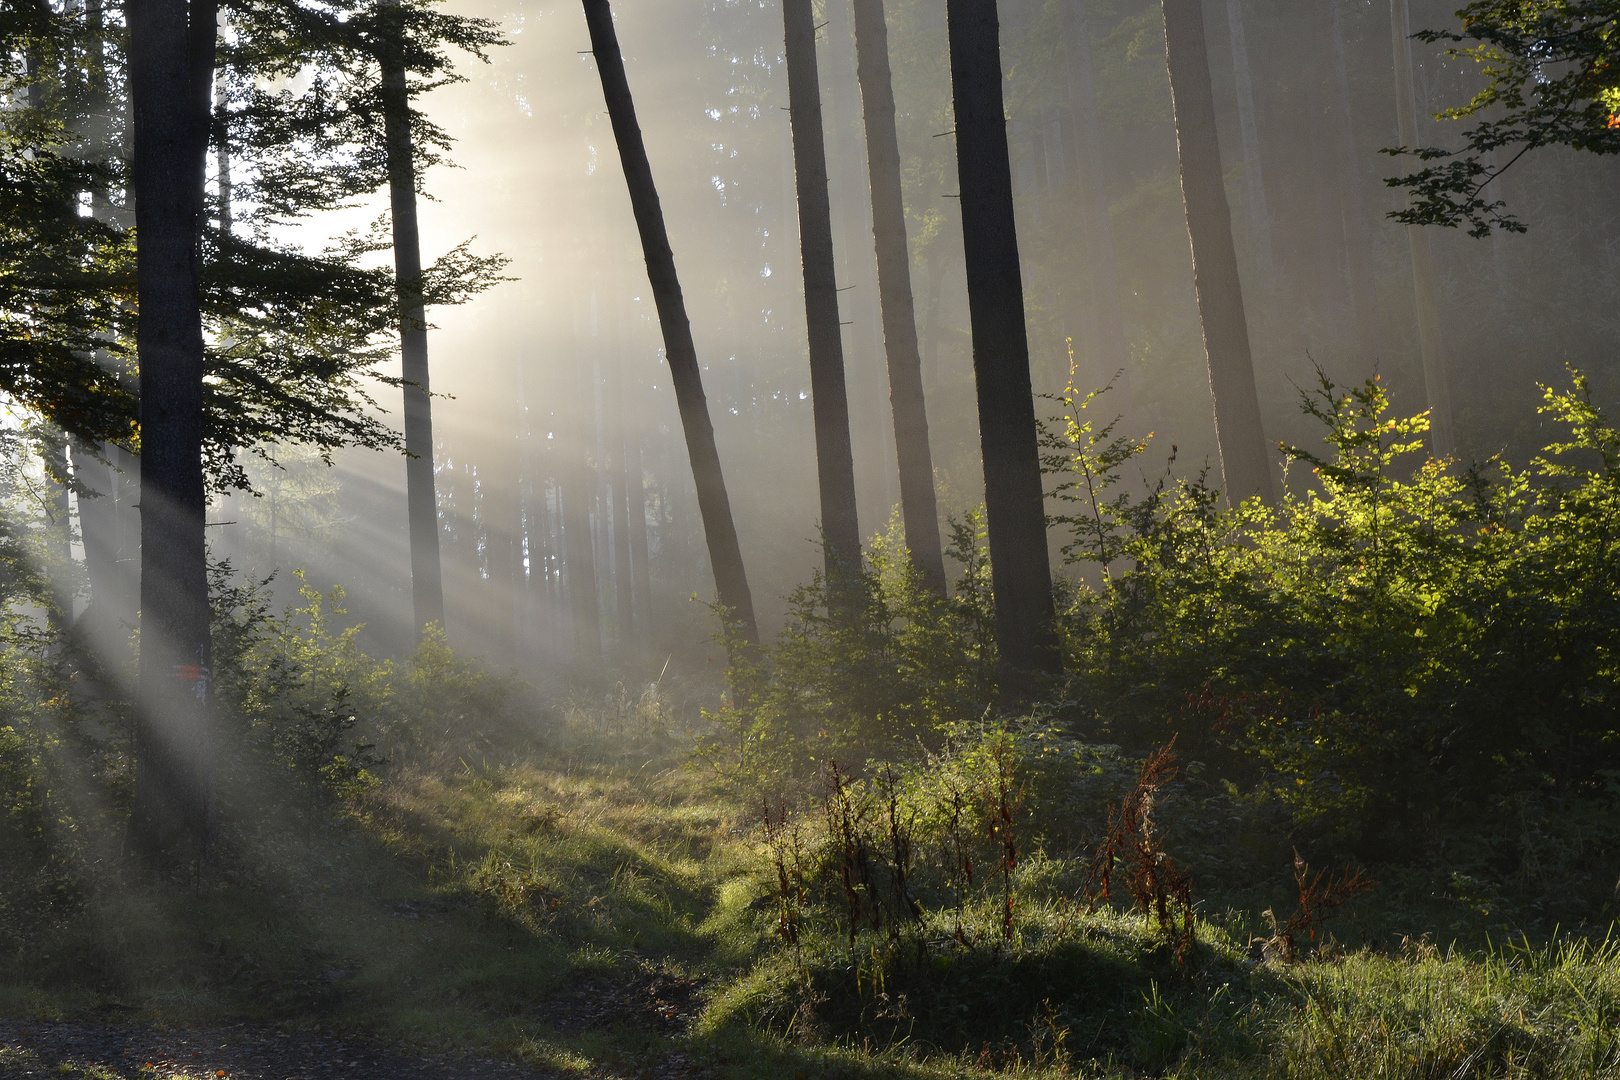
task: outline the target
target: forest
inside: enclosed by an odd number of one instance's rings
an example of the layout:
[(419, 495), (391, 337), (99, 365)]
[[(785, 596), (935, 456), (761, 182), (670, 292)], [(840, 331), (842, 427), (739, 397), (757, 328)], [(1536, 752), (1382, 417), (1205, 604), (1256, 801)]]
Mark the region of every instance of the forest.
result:
[(1212, 0), (0, 0), (0, 1080), (539, 1078), (554, 1080), (1620, 1077), (1620, 319), (1620, 0)]

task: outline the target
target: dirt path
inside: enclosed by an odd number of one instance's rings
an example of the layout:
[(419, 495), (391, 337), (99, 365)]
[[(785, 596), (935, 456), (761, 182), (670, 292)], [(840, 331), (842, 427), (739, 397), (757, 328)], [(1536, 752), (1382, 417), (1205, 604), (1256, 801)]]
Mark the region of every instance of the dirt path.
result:
[(383, 1080), (451, 1077), (457, 1080), (555, 1080), (554, 1075), (513, 1063), (454, 1055), (420, 1056), (400, 1048), (349, 1037), (241, 1025), (223, 1028), (162, 1030), (87, 1023), (30, 1023), (0, 1020), (0, 1080), (21, 1080), (28, 1077), (97, 1080), (313, 1080)]

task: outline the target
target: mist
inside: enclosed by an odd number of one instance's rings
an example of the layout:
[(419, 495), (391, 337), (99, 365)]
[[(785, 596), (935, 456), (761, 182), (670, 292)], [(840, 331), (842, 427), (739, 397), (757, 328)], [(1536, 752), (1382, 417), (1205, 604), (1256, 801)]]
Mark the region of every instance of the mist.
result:
[[(712, 578), (635, 226), (580, 11), (564, 3), (492, 6), (456, 1), (450, 11), (498, 19), (511, 44), (459, 68), (466, 81), (428, 93), (420, 106), (456, 139), (451, 166), (430, 170), (420, 214), (428, 258), (474, 236), (474, 251), (509, 256), (508, 280), (464, 306), (430, 311), (437, 484), (450, 642), (496, 666), (543, 673), (577, 658), (573, 590), (594, 591), (605, 656), (634, 665), (694, 670), (713, 662)], [(1009, 133), (1036, 394), (1113, 385), (1103, 404), (1131, 434), (1155, 437), (1146, 459), (1186, 475), (1218, 464), (1157, 4), (1088, 2), (1071, 28), (1060, 4), (1012, 0), (1001, 6)], [(787, 595), (820, 565), (813, 435), (780, 9), (773, 3), (673, 2), (620, 8), (616, 22), (679, 267), (741, 542), (765, 636), (780, 626)], [(1389, 9), (1380, 3), (1295, 4), (1204, 5), (1219, 136), (1266, 438), (1311, 446), (1319, 437), (1297, 404), (1319, 367), (1341, 385), (1379, 376), (1401, 416), (1427, 409), (1407, 231), (1386, 216), (1405, 196), (1382, 182), (1407, 164), (1378, 153), (1399, 143)], [(1536, 383), (1561, 381), (1566, 364), (1589, 370), (1605, 400), (1615, 388), (1608, 359), (1619, 234), (1614, 162), (1555, 149), (1529, 156), (1498, 182), (1496, 192), (1534, 224), (1528, 233), (1476, 241), (1456, 230), (1430, 230), (1444, 360), (1462, 461), (1537, 448)], [(961, 518), (983, 499), (942, 5), (899, 1), (888, 12), (917, 320), (941, 517)], [(370, 649), (399, 655), (413, 644), (401, 457), (395, 453), (345, 450), (332, 471), (297, 454), (253, 473), (257, 494), (215, 501), (210, 552), (288, 597), (294, 569), (322, 589), (341, 584)], [(861, 533), (870, 538), (896, 521), (898, 492), (850, 15), (834, 4), (816, 20)], [(1472, 67), (1416, 41), (1413, 62), (1421, 144), (1445, 144), (1449, 131), (1429, 117), (1477, 89)], [(595, 581), (566, 564), (561, 538), (562, 490), (571, 482), (588, 487)], [(1413, 27), (1444, 24), (1446, 4), (1416, 0)], [(351, 226), (379, 207), (306, 225), (309, 235)], [(632, 542), (629, 514), (645, 520), (645, 555)], [(397, 389), (377, 394), (398, 425)]]

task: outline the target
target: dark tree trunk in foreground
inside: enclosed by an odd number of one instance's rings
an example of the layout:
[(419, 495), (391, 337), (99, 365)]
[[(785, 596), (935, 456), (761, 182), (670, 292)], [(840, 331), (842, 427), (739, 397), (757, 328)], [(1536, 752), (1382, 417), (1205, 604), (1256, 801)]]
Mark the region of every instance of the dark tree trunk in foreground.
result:
[(608, 109), (642, 243), (692, 468), (699, 506), (719, 600), (736, 632), (750, 645), (758, 644), (758, 631), (747, 579), (702, 385), (700, 368), (657, 192), (636, 116), (608, 0), (584, 0), (584, 10)]
[(819, 489), (826, 571), (829, 581), (846, 580), (860, 568), (861, 552), (828, 188), (828, 178), (815, 44), (815, 26), (810, 0), (783, 0), (785, 47), (801, 247)]
[(399, 306), (403, 374), (408, 516), (414, 616), (418, 637), (434, 623), (443, 628), (445, 615), (434, 470), (434, 451), (422, 264), (416, 202), (416, 176), (406, 78), (401, 58), (392, 55), (382, 63), (382, 86), (393, 245)]
[(1069, 84), (1069, 103), (1074, 126), (1079, 170), (1084, 194), (1087, 246), (1086, 257), (1091, 269), (1092, 348), (1098, 373), (1106, 380), (1119, 377), (1112, 404), (1117, 411), (1128, 412), (1132, 405), (1132, 387), (1128, 376), (1129, 350), (1125, 332), (1113, 241), (1107, 185), (1103, 169), (1103, 138), (1096, 98), (1090, 36), (1082, 0), (1067, 0), (1064, 6), (1064, 36)]
[(139, 321), (137, 345), (141, 374), (140, 412), (143, 486), (141, 513), (142, 578), (136, 786), (131, 838), (138, 850), (208, 858), (216, 835), (213, 745), (208, 716), (209, 615), (204, 536), (205, 495), (202, 456), (204, 347), (198, 289), (199, 251), (217, 10), (213, 4), (180, 0), (131, 0), (127, 13), (130, 40), (128, 68), (133, 111)]
[(1029, 700), (1039, 691), (1042, 678), (1061, 673), (1061, 658), (1056, 635), (1021, 274), (1016, 235), (999, 51), (999, 29), (995, 0), (948, 0), (947, 7), (961, 205), (992, 574), (1001, 697), (1008, 706)]
[(895, 112), (883, 0), (854, 0), (854, 22), (857, 53), (857, 72), (863, 100), (879, 289), (897, 452), (902, 512), (909, 555), (933, 592), (945, 594), (945, 578), (916, 323), (904, 211)]
[(1254, 495), (1271, 504), (1275, 499), (1271, 467), (1261, 424), (1247, 324), (1232, 235), (1231, 220), (1223, 182), (1201, 2), (1197, 0), (1163, 0), (1163, 15), (1180, 158), (1181, 178), (1214, 407), (1218, 443), (1227, 497), (1233, 505)]
[[(1448, 377), (1436, 296), (1432, 252), (1427, 231), (1420, 225), (1408, 225), (1407, 229), (1420, 341), (1421, 357), (1429, 411), (1431, 452), (1438, 457), (1450, 456), (1455, 450)], [(1407, 0), (1390, 0), (1398, 129), (1401, 145), (1412, 148), (1418, 145), (1418, 114), (1413, 77), (1410, 18)]]

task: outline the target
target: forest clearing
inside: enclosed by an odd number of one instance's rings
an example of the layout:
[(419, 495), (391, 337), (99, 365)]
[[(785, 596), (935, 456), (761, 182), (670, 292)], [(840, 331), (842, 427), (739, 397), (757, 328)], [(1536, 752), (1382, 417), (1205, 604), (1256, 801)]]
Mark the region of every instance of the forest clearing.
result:
[(1620, 286), (1620, 0), (1137, 0), (71, 0), (0, 0), (0, 1078), (313, 1080), (325, 1076), (683, 1080), (1039, 1077), (1620, 1078), (1620, 398), (1613, 299)]

